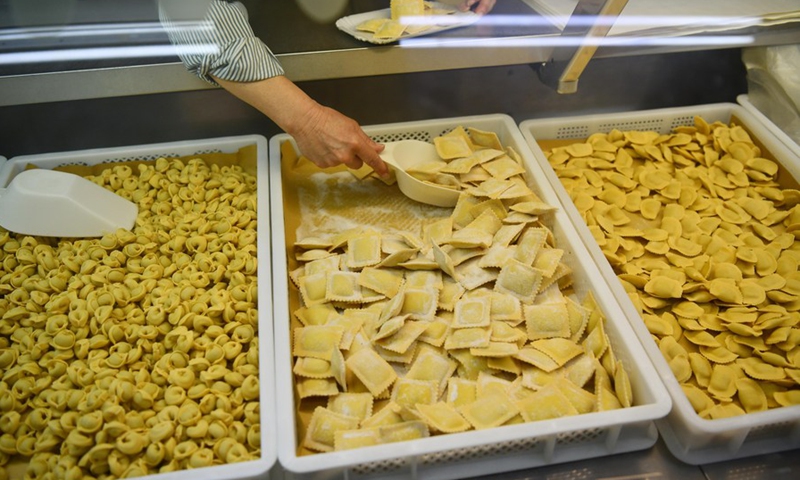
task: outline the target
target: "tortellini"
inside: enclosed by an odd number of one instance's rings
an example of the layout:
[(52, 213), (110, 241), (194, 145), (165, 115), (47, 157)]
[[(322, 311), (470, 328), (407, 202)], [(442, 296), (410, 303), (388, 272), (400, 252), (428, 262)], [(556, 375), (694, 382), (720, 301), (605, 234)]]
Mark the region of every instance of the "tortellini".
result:
[(238, 166), (220, 166), (197, 159), (185, 160), (161, 158), (135, 166), (111, 165), (90, 180), (138, 203), (139, 215), (132, 231), (118, 230), (96, 239), (51, 239), (18, 235), (0, 230), (0, 470), (12, 455), (29, 456), (26, 478), (128, 477), (249, 460), (261, 456), (258, 367), (256, 218), (256, 179)]

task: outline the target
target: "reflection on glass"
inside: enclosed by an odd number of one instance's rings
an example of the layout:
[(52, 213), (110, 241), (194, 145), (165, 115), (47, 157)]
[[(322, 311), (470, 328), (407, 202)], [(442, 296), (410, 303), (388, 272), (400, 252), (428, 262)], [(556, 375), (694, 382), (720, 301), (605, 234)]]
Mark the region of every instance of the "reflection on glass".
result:
[(348, 5), (348, 0), (295, 0), (300, 10), (312, 20), (320, 24), (329, 24), (334, 22), (343, 15)]
[[(110, 1), (109, 5), (130, 5), (130, 10), (148, 8), (152, 11), (151, 21), (124, 21), (127, 10), (118, 12), (119, 21), (85, 22), (80, 16), (91, 4), (79, 0), (5, 0), (0, 10), (0, 66), (21, 65), (54, 62), (73, 62), (112, 59), (137, 59), (213, 54), (220, 50), (216, 44), (209, 42), (194, 44), (174, 44), (170, 42), (155, 12), (157, 7), (166, 10), (173, 21), (170, 27), (196, 33), (197, 38), (208, 38), (209, 23), (203, 21), (210, 0), (132, 0), (128, 3)], [(480, 36), (481, 29), (474, 38), (426, 36), (401, 40), (400, 46), (414, 48), (505, 48), (550, 47), (589, 45), (608, 47), (672, 47), (676, 48), (745, 46), (755, 43), (752, 35), (742, 34), (741, 28), (758, 23), (755, 17), (658, 15), (584, 16), (570, 19), (573, 24), (620, 27), (629, 34), (596, 37), (526, 34), (511, 36)], [(493, 27), (492, 32), (502, 31), (503, 27), (532, 32), (553, 26), (554, 17), (537, 14), (525, 15), (506, 15), (493, 13), (481, 18), (479, 25)], [(351, 3), (347, 0), (294, 0), (297, 8), (317, 24), (331, 24), (344, 15)], [(412, 25), (445, 25), (459, 20), (448, 16), (407, 17), (402, 22)], [(705, 25), (711, 31), (690, 35), (681, 34), (680, 26)], [(557, 18), (563, 24), (569, 18), (562, 15)], [(731, 34), (723, 31), (739, 27)], [(463, 0), (448, 0), (457, 5)]]

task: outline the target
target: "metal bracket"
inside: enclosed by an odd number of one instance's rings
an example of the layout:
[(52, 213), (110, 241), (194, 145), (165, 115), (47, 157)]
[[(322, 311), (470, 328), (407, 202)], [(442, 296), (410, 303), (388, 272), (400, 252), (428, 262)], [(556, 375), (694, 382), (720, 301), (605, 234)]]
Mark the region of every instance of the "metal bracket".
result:
[(538, 72), (542, 82), (552, 87), (560, 94), (576, 93), (579, 78), (598, 48), (601, 39), (606, 35), (629, 0), (579, 0), (560, 37), (563, 41), (563, 46), (558, 46), (554, 49), (550, 60), (543, 65)]

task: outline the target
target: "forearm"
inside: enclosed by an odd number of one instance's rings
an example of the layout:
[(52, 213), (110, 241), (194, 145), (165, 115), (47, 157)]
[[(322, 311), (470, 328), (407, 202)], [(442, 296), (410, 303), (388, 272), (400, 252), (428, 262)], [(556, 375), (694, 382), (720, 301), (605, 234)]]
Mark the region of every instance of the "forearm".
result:
[(322, 107), (283, 75), (252, 82), (234, 82), (213, 77), (220, 86), (238, 98), (252, 106), (272, 120), (283, 130), (293, 136), (298, 134), (302, 129), (303, 124), (308, 122), (309, 118), (314, 118), (316, 111)]
[(388, 169), (379, 156), (379, 152), (383, 150), (383, 146), (371, 140), (362, 130), (357, 122), (334, 110), (319, 104), (308, 96), (298, 87), (283, 75), (254, 82), (232, 82), (217, 78), (215, 80), (224, 88), (232, 94), (255, 108), (275, 122), (278, 126), (293, 137), (302, 153), (320, 167), (330, 167), (343, 164), (351, 168), (360, 168), (363, 162), (368, 163), (379, 175), (387, 175)]

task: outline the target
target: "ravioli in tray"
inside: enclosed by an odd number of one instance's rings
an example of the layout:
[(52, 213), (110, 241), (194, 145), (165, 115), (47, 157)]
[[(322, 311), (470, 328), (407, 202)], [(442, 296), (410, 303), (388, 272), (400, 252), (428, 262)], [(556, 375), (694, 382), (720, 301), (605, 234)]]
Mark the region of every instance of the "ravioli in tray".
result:
[(548, 158), (610, 263), (615, 268), (695, 410), (704, 418), (722, 418), (800, 403), (800, 335), (796, 327), (800, 302), (800, 255), (795, 234), (800, 216), (796, 206), (800, 198), (796, 182), (784, 173), (779, 181), (779, 164), (769, 158), (740, 124), (707, 121), (696, 115), (693, 125), (677, 127), (667, 136), (654, 131), (613, 131), (607, 134), (594, 134), (586, 141), (547, 150)]
[(283, 173), (291, 203), (298, 202), (299, 214), (291, 216), (296, 237), (288, 247), (291, 290), (293, 376), (303, 433), (298, 447), (301, 454), (341, 450), (438, 435), (631, 407), (633, 393), (626, 369), (607, 339), (605, 318), (590, 291), (578, 296), (572, 288), (572, 274), (549, 226), (555, 208), (543, 202), (527, 185), (521, 158), (513, 149), (501, 144), (496, 133), (462, 125), (432, 139), (442, 159), (409, 172), (421, 179), (461, 190), (458, 204), (451, 210), (408, 201), (395, 187), (381, 183), (366, 166), (359, 171), (322, 172), (284, 143)]
[(673, 108), (523, 121), (519, 127), (590, 252), (641, 341), (673, 400), (673, 410), (657, 426), (671, 453), (686, 463), (703, 464), (799, 447), (795, 434), (800, 406), (798, 328), (800, 243), (797, 239), (800, 162), (773, 134), (772, 129), (735, 104), (721, 103)]

